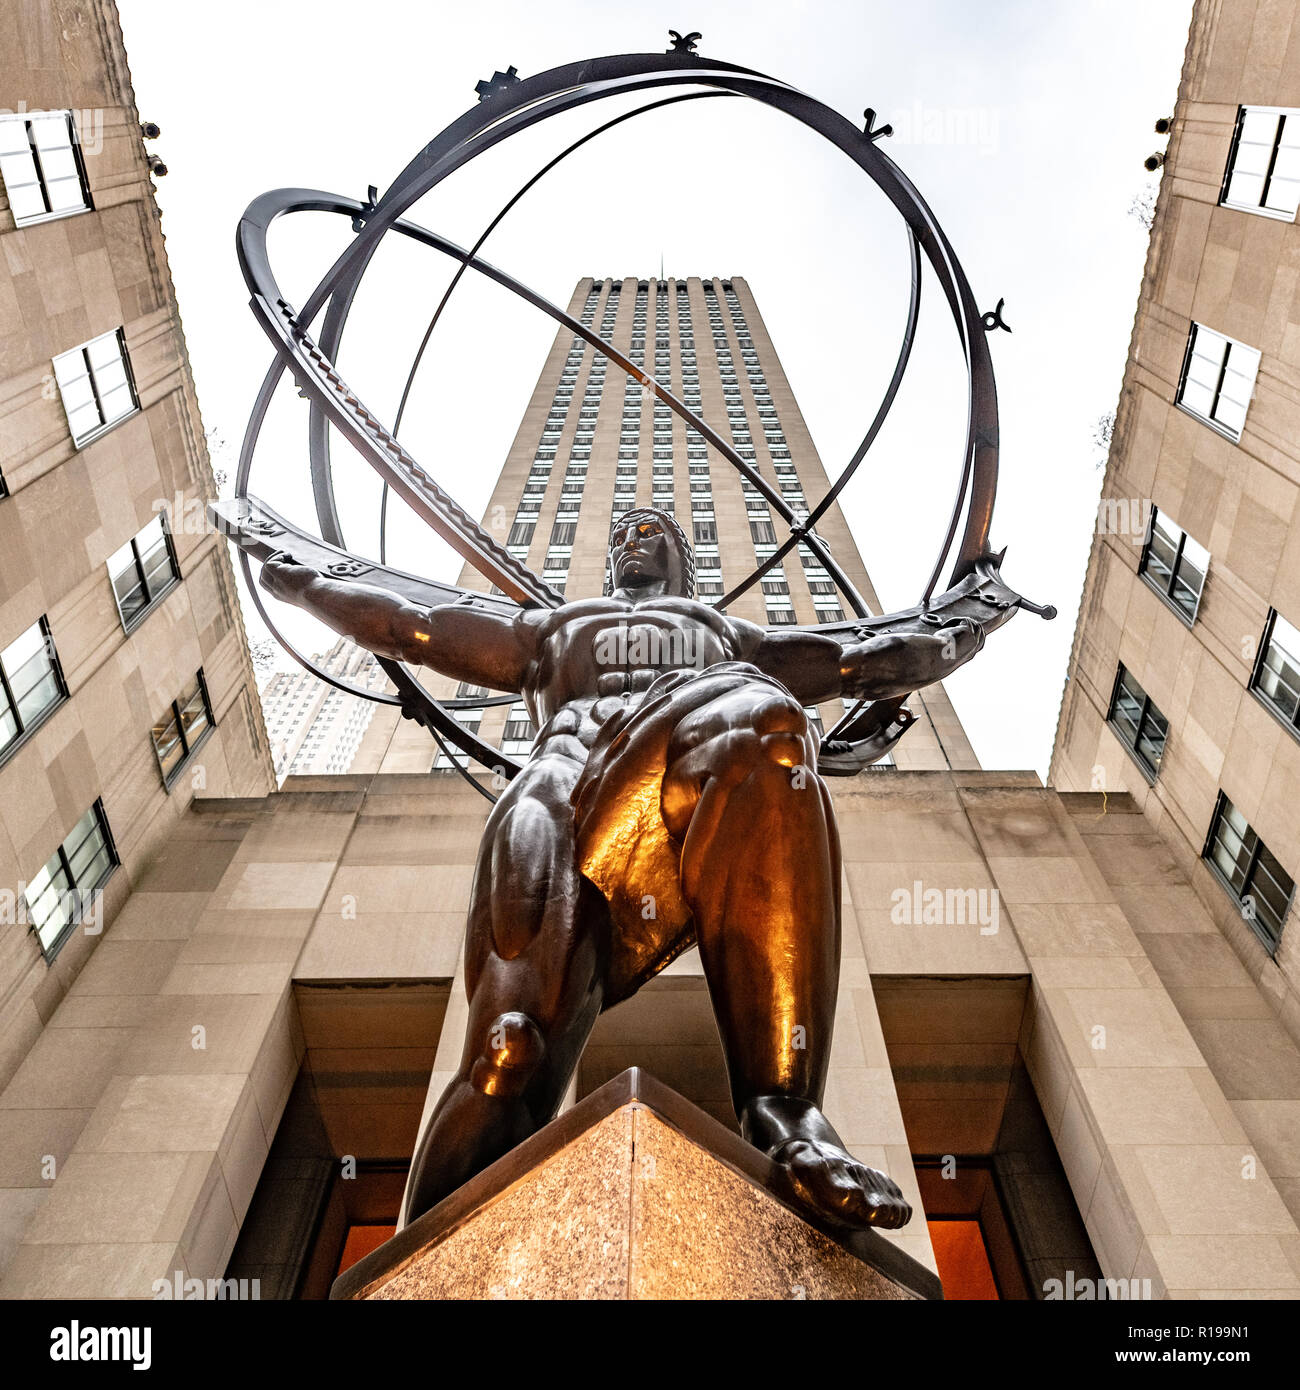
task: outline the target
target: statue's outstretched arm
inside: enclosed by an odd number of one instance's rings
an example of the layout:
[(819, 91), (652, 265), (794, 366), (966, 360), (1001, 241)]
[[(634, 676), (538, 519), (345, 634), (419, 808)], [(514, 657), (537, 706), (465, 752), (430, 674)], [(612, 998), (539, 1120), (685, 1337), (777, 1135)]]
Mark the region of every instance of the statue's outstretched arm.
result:
[(382, 588), (328, 578), (282, 553), (263, 563), (260, 583), (269, 593), (312, 614), (332, 629), (379, 656), (428, 667), (452, 678), (504, 691), (520, 690), (525, 670), (533, 656), (534, 628), (521, 616), (510, 617), (455, 604), (429, 608), (420, 607)]
[(781, 682), (806, 705), (840, 697), (879, 699), (900, 698), (940, 680), (965, 663), (984, 645), (984, 632), (977, 620), (955, 617), (932, 631), (887, 633), (845, 643), (827, 635), (796, 630), (766, 629), (748, 659)]

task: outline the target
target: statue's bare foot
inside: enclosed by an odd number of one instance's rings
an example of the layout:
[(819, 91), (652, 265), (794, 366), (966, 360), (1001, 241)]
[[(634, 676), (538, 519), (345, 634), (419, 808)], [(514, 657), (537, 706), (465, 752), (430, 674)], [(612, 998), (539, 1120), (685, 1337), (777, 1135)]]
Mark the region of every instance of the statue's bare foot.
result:
[(849, 1154), (821, 1111), (809, 1102), (781, 1096), (758, 1097), (744, 1107), (740, 1117), (743, 1135), (783, 1169), (794, 1198), (826, 1219), (850, 1227), (900, 1228), (910, 1220), (912, 1210), (898, 1186), (886, 1175), (866, 1166)]

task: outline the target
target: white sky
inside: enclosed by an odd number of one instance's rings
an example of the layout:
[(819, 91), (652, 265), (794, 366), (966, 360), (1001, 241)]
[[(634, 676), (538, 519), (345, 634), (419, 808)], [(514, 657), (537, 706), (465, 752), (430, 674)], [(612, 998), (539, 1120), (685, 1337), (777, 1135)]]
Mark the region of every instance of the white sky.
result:
[[(234, 229), (245, 206), (267, 188), (303, 185), (361, 198), (372, 182), (382, 191), (424, 143), (476, 101), (474, 83), (513, 63), (524, 76), (590, 55), (665, 50), (668, 28), (702, 30), (700, 53), (774, 74), (859, 122), (866, 105), (897, 127), (886, 147), (942, 221), (984, 309), (1003, 297), (1012, 334), (994, 334), (1004, 448), (993, 544), (1009, 546), (1003, 577), (1032, 600), (1060, 608), (1054, 624), (1022, 612), (947, 687), (985, 767), (1047, 769), (1101, 478), (1091, 427), (1117, 400), (1145, 255), (1146, 232), (1128, 206), (1150, 181), (1141, 160), (1164, 144), (1152, 124), (1173, 109), (1192, 0), (1039, 0), (786, 3), (693, 0), (688, 8), (583, 3), (458, 5), (227, 0), (219, 7), (118, 0), (142, 118), (161, 124), (159, 203), (204, 418), (229, 444), (213, 460), (230, 471), (270, 350), (251, 316), (234, 252)], [(742, 100), (707, 100), (629, 122), (587, 146), (537, 185), (486, 245), (484, 255), (563, 306), (581, 275), (729, 275), (747, 277), (831, 477), (855, 450), (891, 371), (908, 302), (904, 229), (872, 184), (839, 154), (788, 120)], [(893, 609), (917, 601), (951, 508), (964, 427), (963, 374), (954, 331), (933, 279), (926, 280), (917, 350), (888, 425), (842, 500), (883, 603)], [(401, 437), (423, 465), (475, 515), (484, 507), (555, 331), (551, 320), (479, 277), (465, 276), (419, 376)], [(435, 253), (391, 237), (371, 269), (339, 357), (344, 378), (390, 423), (414, 349), (454, 267)], [(448, 179), (408, 215), (468, 245), (509, 195), (564, 144), (625, 108), (608, 100), (525, 133)], [(265, 430), (251, 490), (310, 529), (305, 402), (285, 386)], [(276, 226), (270, 248), (286, 297), (299, 305), (351, 235), (347, 220), (306, 214)], [(379, 481), (341, 445), (335, 475), (352, 548), (374, 554)], [(420, 525), (400, 518), (390, 532), (390, 563), (439, 577), (454, 577), (460, 561)], [(295, 610), (285, 627), (308, 650), (327, 650), (331, 636)]]

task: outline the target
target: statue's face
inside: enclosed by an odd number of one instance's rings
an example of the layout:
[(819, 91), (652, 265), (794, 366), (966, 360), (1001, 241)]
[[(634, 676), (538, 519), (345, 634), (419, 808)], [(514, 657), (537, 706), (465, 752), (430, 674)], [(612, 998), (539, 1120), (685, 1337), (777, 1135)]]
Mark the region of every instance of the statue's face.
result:
[(614, 588), (640, 588), (657, 581), (664, 582), (672, 592), (680, 592), (683, 584), (682, 563), (676, 540), (658, 518), (643, 516), (627, 518), (618, 524), (611, 536), (610, 549), (611, 571)]

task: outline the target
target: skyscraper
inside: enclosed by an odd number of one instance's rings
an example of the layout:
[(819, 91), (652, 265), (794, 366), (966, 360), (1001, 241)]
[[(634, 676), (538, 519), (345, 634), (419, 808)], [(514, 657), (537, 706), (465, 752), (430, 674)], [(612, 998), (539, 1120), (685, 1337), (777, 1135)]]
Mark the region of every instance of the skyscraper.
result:
[[(342, 773), (350, 769), (374, 713), (375, 705), (332, 687), (304, 669), (274, 672), (260, 693), (276, 776)], [(360, 688), (382, 690), (386, 679), (372, 656), (341, 637), (328, 652), (314, 658), (319, 669)]]

